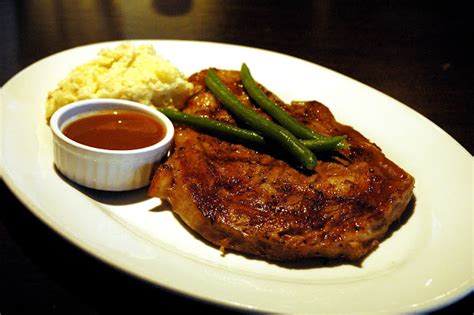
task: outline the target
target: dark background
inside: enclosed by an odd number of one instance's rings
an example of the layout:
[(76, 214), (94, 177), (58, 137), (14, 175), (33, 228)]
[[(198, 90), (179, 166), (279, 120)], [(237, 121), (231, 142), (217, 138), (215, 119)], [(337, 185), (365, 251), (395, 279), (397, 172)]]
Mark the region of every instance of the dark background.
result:
[[(257, 47), (276, 51), (302, 58), (337, 71), (364, 83), (402, 102), (428, 118), (447, 132), (472, 154), (474, 150), (473, 135), (473, 52), (471, 48), (474, 37), (474, 29), (470, 11), (459, 2), (411, 1), (238, 1), (198, 0), (112, 1), (72, 0), (0, 1), (0, 85), (5, 84), (15, 73), (42, 58), (65, 49), (96, 42), (126, 39), (173, 39), (215, 41)], [(0, 315), (21, 313), (84, 314), (161, 312), (170, 306), (172, 311), (189, 310), (215, 312), (231, 311), (179, 296), (142, 282), (111, 268), (72, 246), (40, 222), (12, 195), (4, 184), (0, 182), (1, 203), (0, 220)], [(440, 311), (472, 314), (473, 308), (467, 298)], [(189, 58), (200, 58), (191, 53)]]

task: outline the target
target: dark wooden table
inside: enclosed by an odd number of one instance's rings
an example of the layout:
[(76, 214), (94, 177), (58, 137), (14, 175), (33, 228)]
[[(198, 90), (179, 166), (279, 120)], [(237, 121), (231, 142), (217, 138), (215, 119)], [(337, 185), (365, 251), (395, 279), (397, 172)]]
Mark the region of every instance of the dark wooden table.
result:
[[(473, 80), (474, 68), (473, 55), (469, 45), (474, 37), (472, 19), (468, 10), (453, 2), (441, 5), (430, 2), (423, 5), (415, 1), (298, 1), (217, 1), (180, 0), (120, 1), (65, 1), (1, 0), (0, 5), (0, 37), (2, 45), (0, 51), (0, 86), (9, 80), (15, 73), (42, 58), (62, 50), (89, 43), (125, 39), (184, 39), (223, 42), (257, 47), (277, 51), (305, 59), (342, 73), (377, 89), (409, 106), (428, 118), (446, 131), (472, 154), (474, 150), (472, 109), (474, 97)], [(0, 315), (21, 313), (82, 314), (122, 313), (135, 314), (147, 311), (159, 312), (169, 307), (172, 311), (189, 310), (215, 312), (231, 312), (225, 309), (181, 296), (144, 283), (106, 265), (71, 245), (35, 218), (1, 182), (0, 241)], [(443, 309), (447, 311), (473, 313), (472, 303), (466, 298)]]

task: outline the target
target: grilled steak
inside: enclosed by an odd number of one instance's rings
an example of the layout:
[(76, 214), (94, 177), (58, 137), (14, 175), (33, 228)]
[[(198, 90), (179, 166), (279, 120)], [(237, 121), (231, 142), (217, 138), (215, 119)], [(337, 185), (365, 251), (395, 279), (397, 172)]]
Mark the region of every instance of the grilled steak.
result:
[[(289, 260), (312, 257), (344, 258), (350, 260), (356, 260), (366, 255), (375, 248), (391, 224), (401, 216), (411, 198), (414, 184), (414, 178), (385, 157), (379, 148), (352, 128), (338, 123), (327, 107), (315, 101), (285, 105), (271, 92), (265, 91), (273, 100), (298, 120), (318, 132), (329, 136), (346, 135), (350, 146), (337, 153), (324, 156), (313, 172), (308, 173), (296, 167), (276, 150), (261, 148), (252, 148), (220, 139), (185, 126), (177, 126), (174, 150), (167, 161), (158, 168), (148, 194), (169, 200), (173, 210), (190, 227), (205, 239), (223, 249), (230, 249), (274, 260)], [(233, 124), (237, 123), (207, 89), (204, 82), (205, 70), (191, 76), (190, 81), (194, 83), (195, 93), (187, 102), (183, 112), (202, 115)], [(218, 75), (223, 81), (244, 104), (255, 108), (241, 85), (238, 72), (218, 70)]]

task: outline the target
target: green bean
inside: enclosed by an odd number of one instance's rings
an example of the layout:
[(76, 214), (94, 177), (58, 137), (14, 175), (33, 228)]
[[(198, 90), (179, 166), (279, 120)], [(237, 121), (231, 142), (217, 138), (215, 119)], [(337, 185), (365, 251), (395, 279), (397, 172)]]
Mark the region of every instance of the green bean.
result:
[(344, 142), (346, 136), (337, 136), (333, 137), (327, 137), (323, 139), (310, 139), (300, 140), (304, 146), (305, 146), (314, 152), (333, 151), (342, 149), (346, 147), (347, 146)]
[[(267, 144), (264, 137), (254, 131), (242, 128), (226, 123), (218, 121), (205, 117), (185, 113), (169, 108), (157, 108), (161, 112), (174, 122), (183, 124), (198, 128), (198, 129), (216, 134), (216, 135), (230, 138), (234, 140), (248, 144), (261, 145)], [(300, 140), (302, 144), (311, 150), (319, 152), (324, 151), (328, 151), (341, 149), (345, 147), (343, 143), (345, 136), (337, 136), (322, 140)]]
[(280, 144), (297, 160), (307, 169), (313, 170), (317, 163), (316, 156), (307, 148), (290, 132), (284, 128), (264, 118), (251, 109), (242, 104), (220, 80), (214, 70), (210, 69), (207, 74), (205, 80), (207, 86), (215, 96), (219, 99), (223, 106), (239, 119), (264, 136)]
[(249, 69), (244, 62), (241, 67), (240, 76), (245, 89), (252, 99), (254, 99), (258, 106), (259, 106), (281, 125), (287, 129), (297, 137), (301, 139), (322, 139), (326, 137), (317, 133), (299, 122), (291, 116), (279, 106), (272, 101), (267, 96), (258, 86), (251, 74)]
[(222, 122), (205, 117), (183, 113), (173, 109), (167, 108), (159, 108), (157, 109), (174, 122), (185, 124), (207, 131), (216, 133), (219, 135), (226, 136), (241, 142), (260, 145), (264, 145), (266, 143), (264, 138), (256, 132), (249, 130), (240, 128), (227, 123)]

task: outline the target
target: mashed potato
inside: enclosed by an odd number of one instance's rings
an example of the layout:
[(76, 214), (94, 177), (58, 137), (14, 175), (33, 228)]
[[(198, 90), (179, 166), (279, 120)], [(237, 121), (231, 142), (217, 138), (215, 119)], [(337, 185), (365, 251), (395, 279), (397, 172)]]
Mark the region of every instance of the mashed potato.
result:
[(100, 51), (97, 58), (76, 68), (63, 80), (59, 83), (58, 88), (48, 94), (46, 106), (46, 116), (48, 120), (57, 109), (67, 104), (80, 100), (94, 98), (114, 98), (130, 100), (159, 107), (173, 107), (180, 108), (191, 93), (193, 86), (175, 66), (168, 61), (157, 55), (154, 49), (151, 45), (134, 46), (127, 43), (119, 46), (114, 49), (104, 49)]

